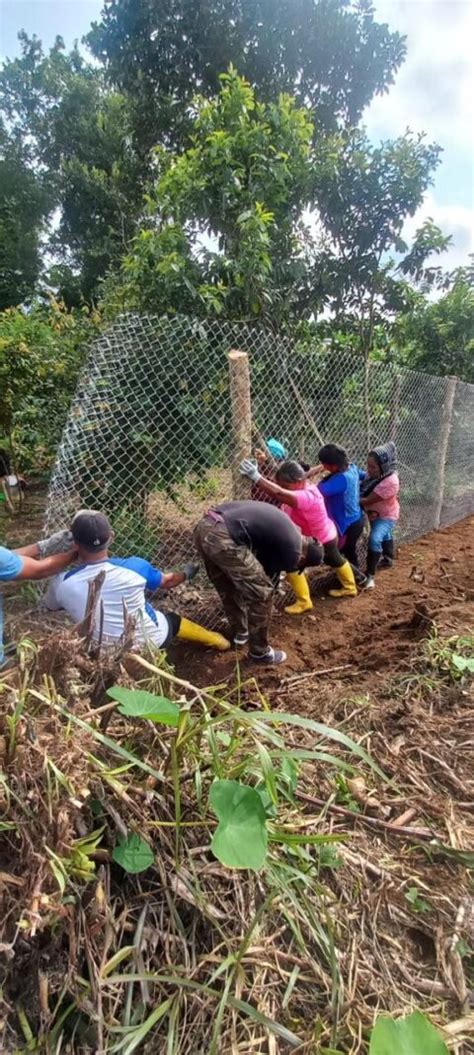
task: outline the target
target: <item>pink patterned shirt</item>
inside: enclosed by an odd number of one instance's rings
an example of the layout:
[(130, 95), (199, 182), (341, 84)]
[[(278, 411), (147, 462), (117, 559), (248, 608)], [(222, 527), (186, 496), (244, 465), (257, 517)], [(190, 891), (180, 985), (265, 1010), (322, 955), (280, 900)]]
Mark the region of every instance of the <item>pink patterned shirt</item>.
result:
[(368, 511), (369, 519), (373, 519), (374, 513), (377, 517), (390, 519), (398, 521), (400, 513), (400, 507), (398, 498), (400, 486), (399, 478), (396, 473), (392, 473), (384, 479), (379, 482), (372, 492), (372, 497), (377, 498), (377, 502), (371, 505)]

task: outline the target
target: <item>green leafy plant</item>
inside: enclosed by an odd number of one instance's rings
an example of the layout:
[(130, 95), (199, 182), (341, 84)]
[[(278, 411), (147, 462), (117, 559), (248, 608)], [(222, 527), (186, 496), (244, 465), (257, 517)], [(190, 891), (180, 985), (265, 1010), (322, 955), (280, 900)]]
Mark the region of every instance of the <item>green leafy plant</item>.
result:
[(462, 675), (462, 674), (466, 673), (474, 675), (474, 657), (467, 657), (454, 653), (452, 656), (452, 667)]
[(379, 1017), (372, 1032), (369, 1050), (369, 1055), (449, 1055), (448, 1049), (438, 1032), (425, 1015), (417, 1011), (405, 1017), (397, 1020), (383, 1016)]
[(164, 696), (158, 696), (146, 691), (129, 689), (124, 687), (114, 686), (107, 691), (107, 695), (112, 699), (119, 702), (118, 710), (123, 716), (147, 719), (157, 723), (174, 727), (178, 726), (180, 710), (178, 705)]
[(218, 780), (211, 787), (209, 797), (210, 806), (218, 817), (219, 823), (212, 840), (211, 847), (214, 854), (225, 866), (232, 868), (246, 868), (257, 870), (263, 866), (267, 851), (267, 817), (261, 796), (257, 790), (234, 781), (226, 780)]
[(151, 866), (154, 860), (154, 855), (148, 843), (143, 840), (137, 833), (129, 833), (125, 839), (118, 843), (114, 849), (112, 857), (114, 861), (118, 864), (129, 874), (138, 874), (144, 871)]
[(428, 901), (421, 896), (417, 887), (412, 885), (405, 893), (405, 898), (415, 912), (424, 913), (431, 910), (431, 906)]

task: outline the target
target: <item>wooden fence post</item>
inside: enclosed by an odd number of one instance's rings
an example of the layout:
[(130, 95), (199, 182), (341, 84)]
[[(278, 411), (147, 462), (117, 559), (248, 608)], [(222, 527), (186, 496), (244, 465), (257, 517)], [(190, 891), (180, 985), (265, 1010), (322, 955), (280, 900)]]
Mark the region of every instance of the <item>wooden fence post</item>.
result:
[(236, 500), (249, 498), (249, 480), (238, 471), (240, 462), (251, 455), (252, 447), (252, 419), (250, 377), (249, 362), (247, 353), (237, 350), (231, 350), (228, 355), (230, 383), (230, 392), (232, 423), (232, 470), (233, 498)]
[(449, 440), (451, 430), (453, 409), (455, 395), (457, 382), (457, 377), (448, 377), (448, 385), (445, 400), (443, 406), (443, 411), (441, 425), (441, 433), (436, 468), (435, 491), (434, 527), (437, 531), (440, 526), (444, 496), (445, 476), (445, 471)]

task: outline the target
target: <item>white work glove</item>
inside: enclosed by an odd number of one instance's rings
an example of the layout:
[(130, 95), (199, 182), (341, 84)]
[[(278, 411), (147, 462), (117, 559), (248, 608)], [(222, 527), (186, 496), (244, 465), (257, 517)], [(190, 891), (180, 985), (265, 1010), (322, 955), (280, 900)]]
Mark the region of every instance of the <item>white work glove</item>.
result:
[(256, 464), (253, 460), (248, 458), (249, 459), (245, 459), (240, 463), (239, 470), (241, 474), (248, 477), (252, 482), (257, 483), (261, 479), (261, 474), (258, 469)]
[(68, 529), (57, 532), (45, 539), (38, 541), (39, 557), (43, 559), (50, 556), (67, 552), (75, 546), (73, 536)]

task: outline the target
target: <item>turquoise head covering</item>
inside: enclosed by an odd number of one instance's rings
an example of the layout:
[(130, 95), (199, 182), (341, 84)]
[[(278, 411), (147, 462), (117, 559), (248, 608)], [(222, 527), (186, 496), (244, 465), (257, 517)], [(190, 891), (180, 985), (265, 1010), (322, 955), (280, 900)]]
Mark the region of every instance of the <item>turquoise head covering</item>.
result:
[(278, 461), (282, 461), (288, 457), (287, 452), (284, 446), (280, 442), (273, 438), (271, 438), (266, 441), (266, 446), (268, 450), (274, 459)]

